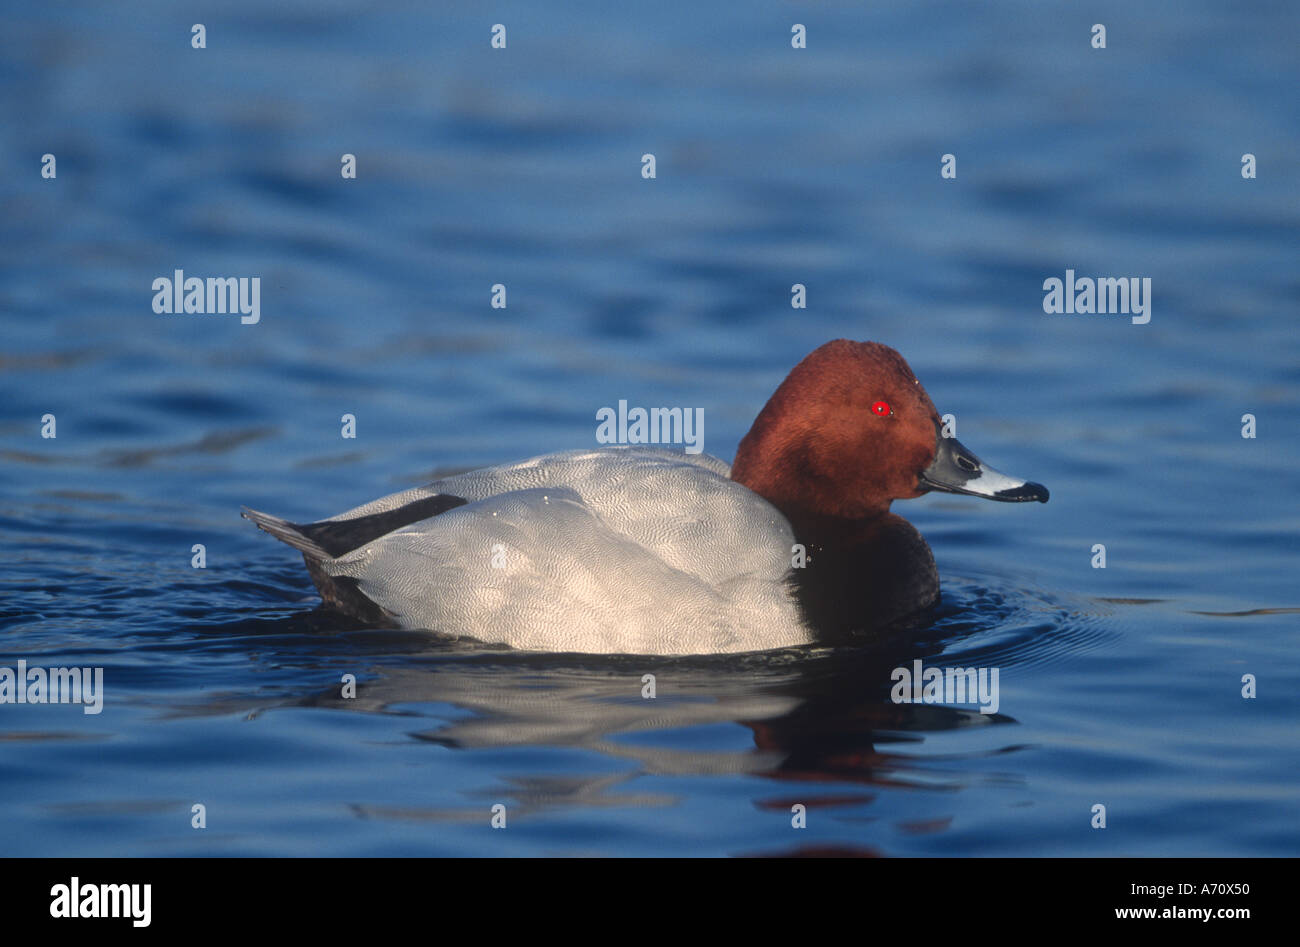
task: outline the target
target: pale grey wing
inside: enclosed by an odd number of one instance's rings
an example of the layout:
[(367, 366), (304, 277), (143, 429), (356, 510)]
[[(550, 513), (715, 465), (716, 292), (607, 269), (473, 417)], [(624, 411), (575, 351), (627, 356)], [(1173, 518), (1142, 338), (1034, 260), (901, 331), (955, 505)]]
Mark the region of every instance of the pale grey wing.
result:
[(795, 540), (787, 519), (761, 496), (729, 479), (729, 467), (717, 458), (664, 449), (615, 447), (584, 451), (569, 451), (458, 475), (368, 503), (332, 519), (343, 520), (389, 511), (437, 495), (456, 495), (471, 503), (521, 490), (549, 487), (569, 489), (607, 528), (653, 552), (669, 566), (716, 586), (739, 577), (754, 576), (775, 582), (789, 569)]
[(459, 475), (367, 504), (335, 519), (382, 513), (436, 495), (456, 495), (468, 503), (386, 534), (322, 566), (330, 575), (354, 578), (362, 594), (394, 615), (402, 624), (531, 649), (665, 654), (756, 650), (808, 642), (809, 638), (787, 584), (793, 535), (786, 519), (763, 498), (729, 479), (727, 465), (713, 458), (665, 450), (611, 448), (594, 451), (574, 451)]
[(616, 532), (655, 552), (666, 564), (717, 587), (736, 578), (752, 576), (774, 581), (784, 576), (790, 568), (794, 536), (786, 517), (764, 498), (719, 472), (663, 455), (639, 458), (636, 464), (615, 465), (576, 487), (587, 505)]
[(653, 653), (673, 652), (673, 634), (691, 637), (690, 650), (726, 650), (732, 633), (720, 619), (726, 609), (724, 597), (696, 578), (669, 568), (652, 552), (607, 528), (572, 491), (537, 488), (488, 497), (384, 536), (324, 566), (328, 574), (355, 578), (359, 591), (393, 615), (404, 627), (421, 628), (529, 649)]
[(393, 615), (402, 626), (470, 637), (529, 650), (671, 654), (744, 651), (806, 643), (809, 638), (781, 576), (738, 576), (717, 585), (669, 565), (657, 552), (613, 530), (570, 489), (536, 488), (486, 498), (390, 533), (345, 556), (321, 564), (327, 574), (354, 578), (361, 593)]
[(729, 477), (730, 466), (718, 459), (704, 454), (693, 455), (665, 448), (629, 447), (614, 446), (592, 450), (575, 450), (544, 455), (517, 462), (466, 472), (385, 496), (329, 518), (333, 520), (345, 520), (389, 511), (435, 495), (448, 494), (472, 501), (516, 490), (548, 486), (571, 486), (579, 489), (621, 474), (625, 480), (627, 473), (648, 464), (669, 464), (693, 470), (702, 470), (725, 478)]

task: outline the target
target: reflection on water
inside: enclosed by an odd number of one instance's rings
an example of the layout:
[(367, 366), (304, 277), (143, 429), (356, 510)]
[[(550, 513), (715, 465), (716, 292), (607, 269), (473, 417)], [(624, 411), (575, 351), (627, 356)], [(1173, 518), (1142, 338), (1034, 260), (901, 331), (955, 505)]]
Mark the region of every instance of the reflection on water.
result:
[[(1021, 748), (1011, 740), (978, 752), (917, 755), (914, 751), (930, 733), (1015, 723), (1008, 715), (935, 704), (901, 704), (890, 701), (893, 669), (943, 657), (944, 667), (997, 658), (1011, 664), (1088, 636), (1071, 633), (1068, 608), (1020, 596), (1013, 601), (973, 583), (952, 583), (932, 623), (855, 647), (801, 648), (738, 655), (679, 658), (519, 653), (466, 641), (435, 641), (422, 631), (350, 630), (346, 619), (320, 609), (273, 621), (245, 621), (202, 629), (203, 636), (257, 649), (259, 662), (278, 667), (317, 663), (340, 637), (361, 648), (347, 664), (360, 679), (354, 696), (344, 697), (341, 683), (308, 694), (278, 693), (272, 698), (224, 692), (170, 707), (169, 716), (241, 714), (251, 718), (285, 706), (395, 715), (410, 740), (465, 752), (534, 746), (585, 750), (627, 765), (614, 774), (511, 777), (508, 787), (488, 794), (521, 817), (549, 808), (601, 806), (674, 806), (679, 800), (671, 794), (639, 791), (632, 783), (647, 775), (702, 777), (739, 774), (782, 782), (827, 784), (815, 797), (789, 797), (819, 810), (870, 805), (875, 796), (864, 787), (958, 790), (973, 783), (991, 786), (1023, 783), (1002, 758)], [(354, 804), (355, 813), (371, 818), (472, 821), (482, 818), (478, 801), (464, 809), (420, 809)], [(789, 811), (788, 789), (754, 799), (759, 808)], [(1037, 613), (1048, 606), (1065, 619), (1060, 626), (1044, 626)], [(997, 762), (986, 770), (947, 767), (952, 760)], [(997, 630), (995, 643), (965, 649), (967, 639)], [(746, 731), (744, 742), (720, 734), (730, 727)], [(923, 831), (942, 832), (945, 820), (936, 820)], [(644, 696), (652, 674), (655, 697)]]

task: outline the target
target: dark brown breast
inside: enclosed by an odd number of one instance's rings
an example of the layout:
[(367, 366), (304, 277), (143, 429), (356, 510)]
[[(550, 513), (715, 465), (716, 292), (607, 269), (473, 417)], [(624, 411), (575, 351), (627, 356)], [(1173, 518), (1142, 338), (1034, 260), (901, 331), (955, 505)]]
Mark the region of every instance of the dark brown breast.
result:
[(923, 537), (909, 522), (893, 514), (886, 514), (868, 521), (862, 521), (840, 534), (827, 536), (811, 532), (805, 541), (796, 525), (796, 539), (804, 544), (809, 558), (804, 568), (793, 570), (796, 594), (805, 618), (826, 643), (842, 641), (858, 633), (888, 627), (934, 606), (939, 598), (939, 580), (933, 557)]

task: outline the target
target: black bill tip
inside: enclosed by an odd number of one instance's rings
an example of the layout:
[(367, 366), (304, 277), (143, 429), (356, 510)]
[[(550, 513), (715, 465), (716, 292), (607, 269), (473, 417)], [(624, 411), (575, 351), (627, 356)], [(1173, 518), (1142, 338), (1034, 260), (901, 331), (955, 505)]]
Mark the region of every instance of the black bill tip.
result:
[(1005, 502), (1027, 502), (1036, 501), (1044, 503), (1048, 502), (1050, 495), (1049, 490), (1041, 484), (1028, 481), (1017, 487), (1000, 491), (992, 495), (992, 499)]

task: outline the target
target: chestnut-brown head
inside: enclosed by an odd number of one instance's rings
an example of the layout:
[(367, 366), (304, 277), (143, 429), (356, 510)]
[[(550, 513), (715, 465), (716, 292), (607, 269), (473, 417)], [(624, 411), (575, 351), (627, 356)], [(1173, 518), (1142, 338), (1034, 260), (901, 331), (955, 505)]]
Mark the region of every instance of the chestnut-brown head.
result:
[(763, 495), (796, 523), (823, 520), (860, 520), (885, 514), (893, 500), (917, 497), (930, 490), (966, 493), (1007, 501), (1047, 500), (1047, 491), (1039, 485), (1006, 477), (987, 467), (953, 438), (942, 438), (940, 416), (918, 379), (898, 351), (882, 344), (839, 339), (822, 345), (803, 359), (776, 390), (741, 443), (732, 470), (732, 479)]

